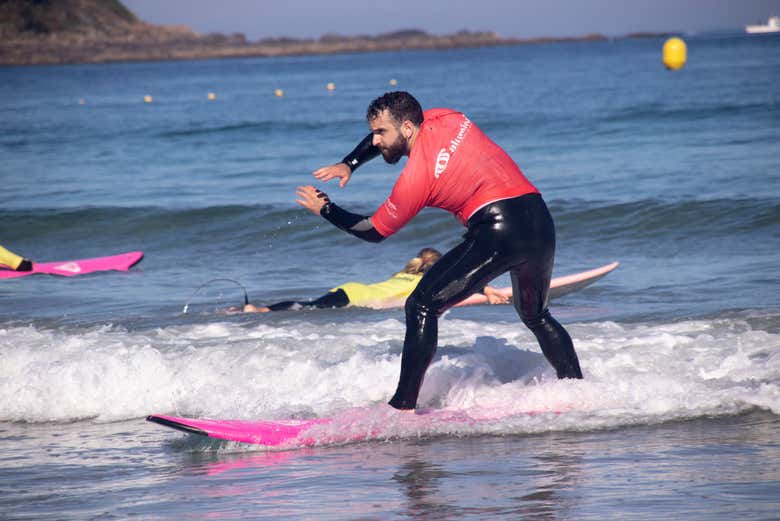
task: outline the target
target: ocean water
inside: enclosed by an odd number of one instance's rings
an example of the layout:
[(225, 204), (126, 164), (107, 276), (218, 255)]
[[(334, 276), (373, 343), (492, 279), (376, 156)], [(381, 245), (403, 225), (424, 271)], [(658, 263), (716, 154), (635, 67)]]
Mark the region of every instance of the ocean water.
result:
[[(38, 261), (63, 260), (142, 250), (147, 257), (128, 273), (100, 273), (71, 278), (34, 276), (0, 282), (0, 519), (661, 519), (780, 519), (780, 91), (780, 38), (773, 36), (688, 36), (688, 65), (671, 73), (660, 64), (661, 39), (314, 57), (0, 68), (0, 245)], [(383, 281), (424, 245), (444, 250), (458, 243), (463, 228), (447, 213), (427, 208), (402, 231), (379, 245), (362, 243), (295, 205), (295, 187), (315, 183), (312, 170), (341, 159), (367, 132), (363, 114), (370, 99), (392, 89), (410, 90), (424, 105), (459, 108), (509, 152), (544, 195), (557, 223), (556, 276), (619, 261), (621, 267), (592, 286), (552, 302), (551, 311), (572, 333), (586, 378), (559, 382), (509, 305), (453, 309), (441, 319), (439, 348), (422, 390), (421, 405), (494, 418), (471, 425), (388, 421), (386, 405), (398, 375), (404, 328), (401, 310), (342, 309), (228, 316), (221, 311), (248, 296), (255, 303), (315, 297), (343, 281)], [(148, 413), (246, 419), (329, 417), (355, 409), (381, 428), (365, 441), (272, 452), (184, 435), (143, 421)], [(369, 214), (384, 200), (401, 168), (374, 161), (357, 170), (348, 186), (318, 185), (347, 209)]]

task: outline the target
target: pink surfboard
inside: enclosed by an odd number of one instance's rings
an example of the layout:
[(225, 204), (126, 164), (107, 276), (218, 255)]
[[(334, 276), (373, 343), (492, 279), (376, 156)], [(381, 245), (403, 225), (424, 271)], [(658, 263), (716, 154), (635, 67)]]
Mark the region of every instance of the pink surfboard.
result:
[(456, 424), (469, 426), (514, 416), (533, 416), (541, 414), (561, 414), (556, 410), (534, 411), (484, 411), (480, 416), (472, 416), (467, 411), (447, 410), (417, 410), (413, 413), (396, 411), (385, 405), (375, 408), (354, 409), (342, 413), (335, 417), (304, 420), (251, 421), (237, 420), (197, 419), (163, 415), (149, 415), (146, 420), (187, 433), (222, 440), (260, 445), (271, 448), (297, 448), (338, 443), (358, 442), (371, 438), (380, 438), (390, 436), (396, 431), (420, 433), (444, 424), (451, 425)]
[(13, 270), (0, 268), (0, 279), (16, 278), (34, 274), (44, 274), (64, 276), (71, 276), (82, 275), (99, 271), (113, 270), (126, 271), (143, 259), (143, 253), (138, 251), (109, 256), (79, 260), (40, 263), (34, 262), (32, 271), (24, 272), (18, 272)]
[[(557, 298), (569, 293), (579, 290), (595, 282), (614, 270), (619, 266), (619, 262), (614, 262), (609, 264), (590, 270), (564, 276), (552, 278), (550, 286), (550, 298)], [(474, 294), (457, 304), (456, 306), (487, 304), (487, 297), (482, 294)], [(498, 292), (511, 299), (512, 295), (512, 287), (497, 288)]]
[[(146, 420), (168, 427), (185, 432), (223, 440), (262, 445), (273, 447), (283, 445), (297, 439), (301, 433), (316, 425), (330, 423), (330, 419), (298, 420), (264, 421), (221, 420), (184, 418), (164, 415), (149, 415)], [(317, 443), (313, 438), (305, 439), (298, 440), (300, 446), (308, 446)]]

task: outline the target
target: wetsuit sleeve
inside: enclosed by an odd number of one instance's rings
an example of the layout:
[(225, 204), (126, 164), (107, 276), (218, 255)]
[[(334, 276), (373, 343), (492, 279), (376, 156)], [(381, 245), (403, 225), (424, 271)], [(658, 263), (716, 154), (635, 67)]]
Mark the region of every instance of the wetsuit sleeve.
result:
[(385, 237), (376, 230), (368, 217), (352, 213), (340, 207), (332, 202), (328, 201), (320, 210), (320, 215), (327, 220), (340, 229), (361, 239), (370, 242), (381, 242)]
[(22, 265), (26, 259), (0, 246), (0, 265), (4, 265), (14, 270), (23, 271), (30, 271), (25, 269), (20, 270), (17, 268), (23, 267)]
[(353, 151), (342, 159), (342, 162), (346, 164), (350, 169), (353, 172), (362, 164), (376, 157), (380, 154), (379, 148), (373, 145), (373, 133), (369, 133), (357, 146)]

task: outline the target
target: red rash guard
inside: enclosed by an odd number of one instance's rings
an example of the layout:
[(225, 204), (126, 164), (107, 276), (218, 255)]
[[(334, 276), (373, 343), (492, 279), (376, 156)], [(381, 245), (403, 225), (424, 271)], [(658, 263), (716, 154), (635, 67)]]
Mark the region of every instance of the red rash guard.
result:
[(465, 224), (474, 212), (491, 202), (539, 192), (525, 177), (509, 155), (491, 140), (462, 113), (449, 109), (432, 109), (424, 112), (424, 119), (407, 163), (400, 175), (389, 197), (371, 218), (372, 225), (382, 236), (387, 237), (398, 231), (424, 207), (436, 207), (449, 211)]

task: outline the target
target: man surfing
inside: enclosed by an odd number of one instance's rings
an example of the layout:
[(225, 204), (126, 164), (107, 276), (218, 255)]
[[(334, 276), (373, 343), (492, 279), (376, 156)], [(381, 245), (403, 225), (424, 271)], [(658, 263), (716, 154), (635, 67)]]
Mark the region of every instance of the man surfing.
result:
[(403, 155), (410, 157), (390, 195), (379, 209), (370, 217), (354, 214), (333, 203), (326, 194), (311, 186), (299, 187), (297, 203), (324, 218), (342, 230), (366, 241), (379, 242), (398, 231), (425, 206), (438, 207), (453, 213), (467, 228), (463, 240), (428, 270), (405, 304), (406, 328), (398, 387), (389, 404), (396, 409), (415, 409), (425, 373), (436, 352), (439, 316), (453, 305), (485, 287), (494, 278), (508, 271), (512, 279), (514, 305), (523, 322), (534, 334), (546, 358), (556, 371), (558, 378), (583, 378), (578, 359), (568, 332), (552, 317), (547, 308), (555, 245), (554, 223), (540, 193), (525, 177), (511, 158), (463, 114), (451, 109), (431, 109), (424, 112), (416, 99), (408, 92), (390, 92), (372, 101), (366, 113), (370, 133), (342, 162), (318, 169), (313, 175), (324, 182), (337, 177), (343, 188), (356, 168), (381, 153), (387, 163), (397, 163)]

